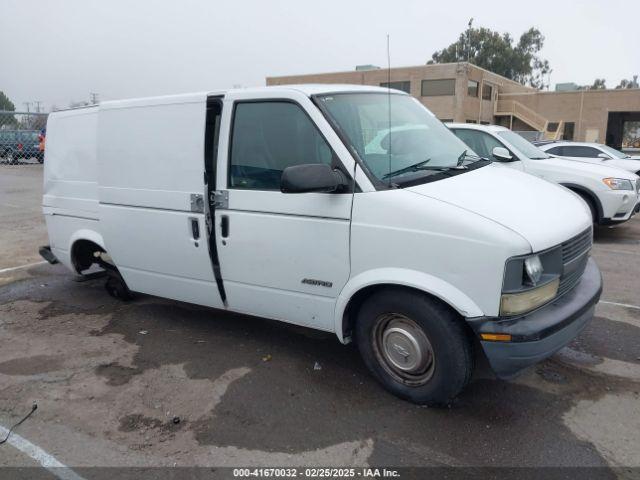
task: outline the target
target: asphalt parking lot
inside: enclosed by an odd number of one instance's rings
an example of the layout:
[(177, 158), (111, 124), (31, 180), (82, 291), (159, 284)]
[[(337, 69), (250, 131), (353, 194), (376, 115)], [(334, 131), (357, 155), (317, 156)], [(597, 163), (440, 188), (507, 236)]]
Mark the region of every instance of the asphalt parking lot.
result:
[(123, 304), (105, 294), (103, 278), (80, 282), (60, 265), (42, 264), (36, 247), (48, 243), (40, 209), (42, 165), (0, 165), (0, 432), (19, 421), (37, 401), (38, 409), (15, 432), (36, 451), (15, 442), (0, 445), (0, 466), (23, 467), (56, 461), (74, 469), (65, 473), (91, 478), (89, 467), (206, 466), (319, 466), (596, 467), (580, 472), (582, 477), (615, 478), (640, 476), (640, 217), (616, 228), (596, 229), (593, 255), (604, 274), (605, 288), (595, 319), (570, 347), (511, 382), (498, 381), (483, 367), (457, 402), (448, 409), (420, 408), (389, 395), (370, 377), (353, 346), (343, 346), (332, 336), (288, 325), (145, 296)]

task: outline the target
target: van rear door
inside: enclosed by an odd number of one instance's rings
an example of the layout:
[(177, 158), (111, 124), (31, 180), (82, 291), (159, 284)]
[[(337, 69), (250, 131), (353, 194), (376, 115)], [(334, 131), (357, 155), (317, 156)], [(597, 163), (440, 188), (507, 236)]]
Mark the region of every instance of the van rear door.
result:
[(340, 167), (347, 176), (349, 171), (337, 156), (336, 148), (343, 147), (327, 140), (339, 141), (311, 100), (302, 94), (283, 99), (281, 91), (276, 98), (267, 93), (261, 98), (248, 98), (240, 92), (225, 96), (220, 148), (218, 154), (218, 204), (215, 208), (215, 235), (224, 287), (230, 309), (333, 331), (333, 316), (336, 298), (349, 278), (349, 238), (352, 191), (344, 193), (310, 193), (286, 194), (280, 192), (280, 178), (283, 170), (291, 165), (322, 163)]

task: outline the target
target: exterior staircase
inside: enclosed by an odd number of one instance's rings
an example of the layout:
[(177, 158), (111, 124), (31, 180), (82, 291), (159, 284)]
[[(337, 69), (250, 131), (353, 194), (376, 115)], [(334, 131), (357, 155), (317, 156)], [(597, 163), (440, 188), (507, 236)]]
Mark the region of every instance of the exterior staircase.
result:
[(499, 100), (494, 103), (494, 116), (505, 116), (517, 118), (542, 134), (543, 140), (558, 140), (562, 139), (564, 128), (564, 121), (559, 122), (555, 131), (548, 131), (550, 122), (544, 117), (525, 105), (515, 100)]

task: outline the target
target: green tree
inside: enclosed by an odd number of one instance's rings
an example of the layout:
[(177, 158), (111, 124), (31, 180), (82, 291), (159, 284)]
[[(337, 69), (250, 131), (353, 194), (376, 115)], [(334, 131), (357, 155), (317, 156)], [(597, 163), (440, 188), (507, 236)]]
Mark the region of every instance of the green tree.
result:
[(602, 78), (597, 78), (592, 85), (582, 87), (582, 89), (587, 90), (595, 90), (606, 89), (606, 80)]
[(640, 86), (638, 82), (638, 75), (634, 75), (632, 79), (629, 80), (625, 79), (621, 80), (620, 84), (615, 88), (617, 89), (629, 89), (640, 88)]
[(517, 42), (507, 33), (501, 34), (486, 28), (473, 28), (461, 33), (458, 40), (444, 49), (434, 53), (428, 64), (439, 63), (450, 63), (468, 61), (473, 64), (526, 85), (541, 89), (545, 87), (544, 78), (550, 71), (549, 61), (540, 58), (539, 53), (543, 47), (545, 38), (538, 29), (532, 28), (522, 34)]
[(15, 111), (15, 106), (3, 91), (0, 91), (0, 110), (13, 111)]
[[(15, 106), (11, 100), (7, 96), (3, 91), (0, 91), (0, 111), (15, 111)], [(14, 128), (17, 122), (14, 116), (10, 114), (0, 114), (0, 128)]]

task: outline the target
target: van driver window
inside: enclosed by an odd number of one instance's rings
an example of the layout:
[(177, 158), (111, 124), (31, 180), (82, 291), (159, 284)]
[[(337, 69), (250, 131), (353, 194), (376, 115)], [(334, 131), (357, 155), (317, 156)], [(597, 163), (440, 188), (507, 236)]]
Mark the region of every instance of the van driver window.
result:
[(229, 174), (229, 187), (240, 189), (269, 190), (280, 190), (281, 175), (284, 169), (294, 165), (319, 163), (332, 164), (332, 150), (302, 108), (293, 103), (285, 102), (268, 101), (240, 103), (236, 105), (233, 124)]

